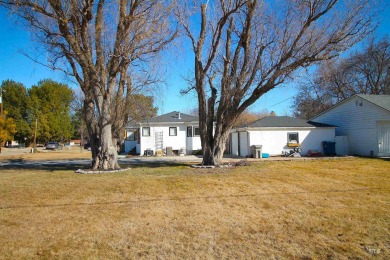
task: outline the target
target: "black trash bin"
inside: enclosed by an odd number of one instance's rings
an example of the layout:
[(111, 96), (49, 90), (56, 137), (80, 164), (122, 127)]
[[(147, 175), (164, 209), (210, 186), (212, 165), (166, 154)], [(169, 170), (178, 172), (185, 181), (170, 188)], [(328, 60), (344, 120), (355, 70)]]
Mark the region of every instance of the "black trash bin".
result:
[(336, 142), (328, 141), (323, 141), (322, 144), (324, 152), (324, 155), (327, 156), (334, 156), (336, 155), (335, 150), (335, 146)]

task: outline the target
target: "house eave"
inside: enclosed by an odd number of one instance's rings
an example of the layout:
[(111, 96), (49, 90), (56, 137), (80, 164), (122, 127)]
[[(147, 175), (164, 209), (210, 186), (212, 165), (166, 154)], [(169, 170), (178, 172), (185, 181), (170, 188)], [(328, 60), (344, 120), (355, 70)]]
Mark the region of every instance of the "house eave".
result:
[(163, 126), (180, 125), (197, 125), (200, 123), (197, 121), (179, 122), (172, 121), (170, 122), (147, 122), (139, 123), (139, 126), (143, 127), (144, 126)]
[(321, 129), (335, 129), (336, 127), (337, 126), (333, 126), (315, 127), (316, 126), (308, 127), (299, 126), (301, 127), (296, 126), (298, 127), (252, 127), (236, 128), (231, 130), (231, 132), (235, 132), (252, 131), (262, 131), (279, 130), (277, 131), (284, 130), (302, 130)]
[(171, 121), (173, 122), (147, 122), (137, 123), (133, 125), (127, 126), (126, 125), (125, 129), (129, 129), (143, 127), (162, 126), (171, 126), (180, 125), (178, 126), (185, 125), (193, 125), (198, 126), (200, 122), (196, 121), (181, 122), (177, 122)]

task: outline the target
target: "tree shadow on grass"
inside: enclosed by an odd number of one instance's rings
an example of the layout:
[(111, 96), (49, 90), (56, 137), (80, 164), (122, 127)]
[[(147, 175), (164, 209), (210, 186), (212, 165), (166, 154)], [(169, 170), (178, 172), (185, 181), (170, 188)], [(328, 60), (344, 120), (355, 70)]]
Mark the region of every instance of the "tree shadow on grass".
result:
[[(20, 159), (9, 159), (0, 161), (0, 170), (26, 170), (30, 169), (33, 170), (56, 171), (62, 171), (66, 170), (75, 171), (79, 169), (86, 170), (90, 169), (91, 164), (91, 160), (69, 159), (61, 161), (62, 160), (44, 161), (32, 161)], [(123, 169), (132, 168), (150, 168), (169, 167), (186, 166), (190, 166), (190, 164), (181, 162), (171, 161), (144, 161), (140, 160), (138, 161), (120, 161), (119, 164)]]
[(377, 160), (386, 161), (390, 161), (390, 157), (379, 157), (363, 156), (355, 156), (357, 157), (367, 159)]
[(71, 159), (63, 160), (64, 161), (58, 160), (38, 160), (34, 161), (21, 159), (9, 159), (0, 161), (0, 169), (9, 170), (29, 170), (27, 169), (36, 170), (56, 171), (63, 170), (76, 170), (80, 168), (87, 168), (91, 164), (90, 160)]

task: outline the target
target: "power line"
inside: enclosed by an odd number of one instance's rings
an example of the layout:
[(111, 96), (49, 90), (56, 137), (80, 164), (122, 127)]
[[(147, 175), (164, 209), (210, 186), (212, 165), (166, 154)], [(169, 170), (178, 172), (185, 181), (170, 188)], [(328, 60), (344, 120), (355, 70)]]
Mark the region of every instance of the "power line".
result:
[(279, 102), (273, 105), (268, 107), (269, 108), (271, 108), (280, 104), (294, 97), (295, 96), (292, 96)]

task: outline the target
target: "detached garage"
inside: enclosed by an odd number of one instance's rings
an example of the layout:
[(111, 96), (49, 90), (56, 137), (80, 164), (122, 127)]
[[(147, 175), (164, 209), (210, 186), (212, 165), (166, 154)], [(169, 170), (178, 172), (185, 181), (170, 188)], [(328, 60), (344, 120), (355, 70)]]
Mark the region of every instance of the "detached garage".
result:
[(351, 155), (371, 156), (384, 157), (390, 156), (390, 95), (367, 95), (357, 94), (339, 103), (310, 120), (321, 123), (336, 125), (336, 134), (337, 138), (345, 136), (348, 141), (347, 148), (347, 153)]
[(290, 150), (297, 146), (301, 147), (303, 156), (307, 154), (309, 150), (313, 150), (322, 151), (322, 141), (334, 141), (335, 137), (335, 126), (321, 123), (317, 123), (300, 119), (284, 116), (270, 116), (261, 119), (249, 124), (233, 129), (230, 136), (230, 153), (234, 155), (245, 156), (251, 155), (251, 146), (256, 145), (262, 146), (262, 152), (272, 155), (281, 155), (283, 151)]

